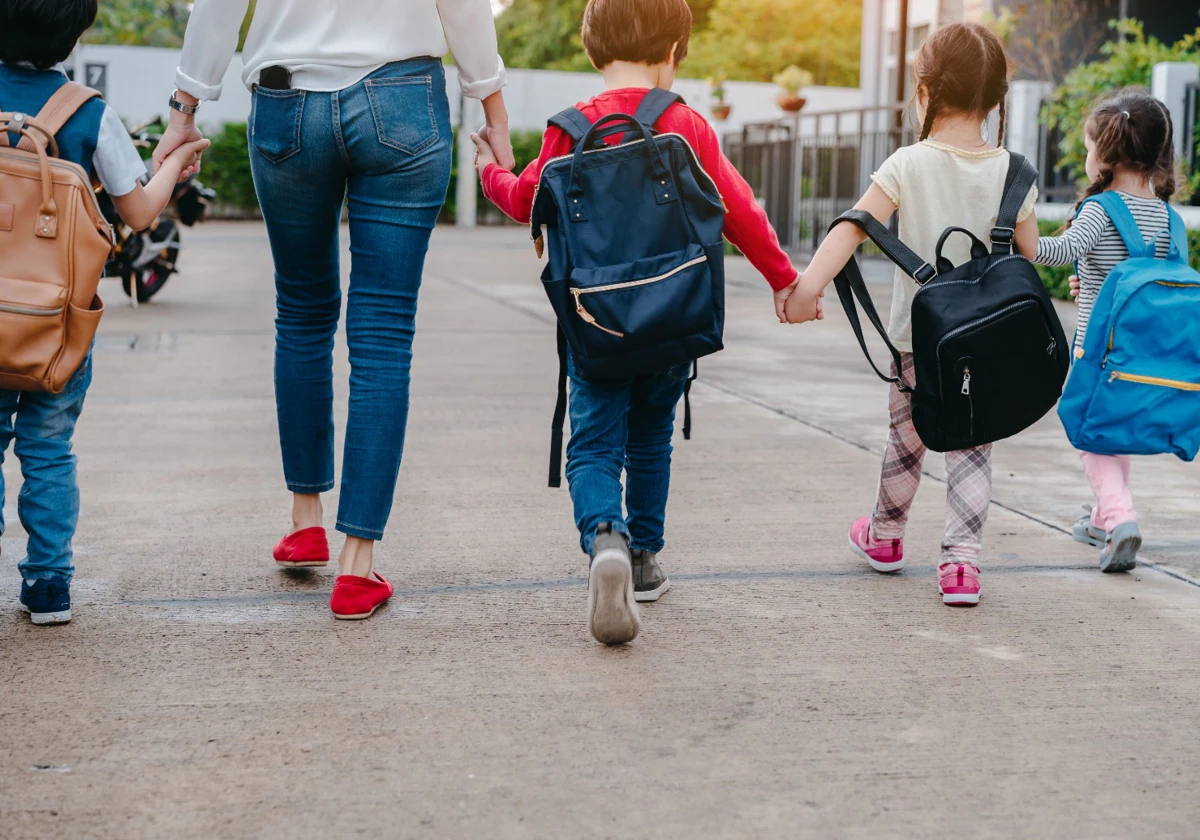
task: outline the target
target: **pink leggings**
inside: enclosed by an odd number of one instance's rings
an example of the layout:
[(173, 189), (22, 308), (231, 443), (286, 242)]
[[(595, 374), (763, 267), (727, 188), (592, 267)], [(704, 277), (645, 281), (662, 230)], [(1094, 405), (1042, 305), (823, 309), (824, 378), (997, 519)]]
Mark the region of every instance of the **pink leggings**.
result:
[(1110, 531), (1120, 524), (1136, 521), (1137, 517), (1129, 484), (1131, 461), (1130, 456), (1114, 456), (1080, 452), (1086, 475), (1097, 502), (1091, 514), (1091, 525)]

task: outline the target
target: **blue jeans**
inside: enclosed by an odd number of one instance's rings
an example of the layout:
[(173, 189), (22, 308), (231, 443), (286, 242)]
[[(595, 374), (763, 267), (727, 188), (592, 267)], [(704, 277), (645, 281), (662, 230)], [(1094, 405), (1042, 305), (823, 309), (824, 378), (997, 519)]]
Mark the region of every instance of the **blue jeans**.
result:
[[(18, 516), (28, 536), (26, 556), (18, 566), (22, 576), (28, 580), (59, 578), (69, 582), (74, 572), (71, 542), (76, 530), (80, 506), (80, 496), (76, 474), (76, 458), (72, 451), (72, 438), (92, 377), (92, 364), (90, 352), (60, 394), (0, 389), (0, 461), (2, 465), (10, 442), (15, 440), (14, 452), (20, 463), (23, 479), (17, 502)], [(5, 529), (3, 511), (5, 495), (4, 478), (0, 472), (0, 535)]]
[[(691, 368), (689, 363), (662, 373), (623, 380), (585, 380), (577, 375), (573, 364), (569, 364), (569, 410), (571, 433), (567, 448), (566, 471), (582, 550), (590, 556), (598, 524), (609, 522), (629, 539), (631, 548), (659, 553), (664, 545), (665, 514), (669, 490), (675, 412)], [(622, 469), (627, 479), (623, 513)]]
[(452, 138), (442, 63), (435, 59), (416, 59), (387, 65), (356, 84), (335, 93), (256, 88), (248, 127), (252, 171), (274, 259), (277, 296), (275, 388), (283, 467), (289, 491), (316, 494), (334, 487), (333, 350), (341, 309), (339, 234), (343, 203), (348, 204), (351, 267), (345, 320), (350, 364), (350, 392), (337, 528), (348, 535), (375, 540), (382, 538), (389, 516), (402, 456), (409, 405), (410, 369), (418, 293), (430, 235), (445, 199), (451, 167)]

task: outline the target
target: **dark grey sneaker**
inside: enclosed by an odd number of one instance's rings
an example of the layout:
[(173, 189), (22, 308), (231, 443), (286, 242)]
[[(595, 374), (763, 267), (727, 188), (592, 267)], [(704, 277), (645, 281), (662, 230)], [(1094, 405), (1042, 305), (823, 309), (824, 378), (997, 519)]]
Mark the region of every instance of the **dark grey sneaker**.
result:
[(631, 556), (626, 537), (613, 529), (610, 523), (603, 523), (598, 527), (593, 549), (588, 588), (588, 617), (589, 629), (596, 640), (611, 645), (627, 643), (636, 637), (640, 629), (640, 618), (634, 591)]
[(1109, 533), (1103, 550), (1100, 557), (1100, 571), (1108, 573), (1128, 571), (1136, 567), (1136, 555), (1142, 544), (1142, 537), (1136, 522), (1127, 522), (1117, 526)]
[(635, 599), (639, 602), (655, 602), (670, 588), (670, 581), (665, 571), (660, 564), (655, 553), (642, 550), (632, 550), (632, 565)]
[(1103, 547), (1107, 538), (1107, 532), (1091, 523), (1091, 507), (1084, 505), (1085, 514), (1074, 524), (1072, 534), (1074, 539), (1081, 543), (1095, 547)]

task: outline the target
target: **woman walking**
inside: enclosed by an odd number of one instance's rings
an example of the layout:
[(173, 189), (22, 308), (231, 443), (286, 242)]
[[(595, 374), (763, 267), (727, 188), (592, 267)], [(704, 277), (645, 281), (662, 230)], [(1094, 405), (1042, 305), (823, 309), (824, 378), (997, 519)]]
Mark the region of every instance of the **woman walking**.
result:
[[(489, 0), (363, 0), (335, 5), (317, 0), (259, 0), (245, 45), (243, 80), (252, 91), (249, 137), (252, 171), (272, 250), (277, 292), (275, 391), (285, 480), (293, 496), (293, 529), (275, 548), (275, 562), (284, 567), (324, 566), (330, 561), (320, 494), (334, 488), (333, 349), (341, 308), (339, 228), (343, 204), (347, 204), (352, 255), (346, 317), (350, 365), (350, 397), (336, 528), (347, 535), (330, 603), (336, 618), (365, 619), (392, 594), (392, 585), (373, 569), (373, 546), (384, 535), (400, 466), (408, 412), (411, 353), (418, 293), (430, 234), (447, 192), (453, 143), (441, 56), (452, 48), (464, 95), (482, 100), (487, 118), (486, 137), (504, 163), (513, 164), (501, 89), (505, 82)], [(249, 0), (195, 0), (171, 104), (171, 120), (155, 159), (197, 136), (195, 113), (204, 100), (217, 100)]]

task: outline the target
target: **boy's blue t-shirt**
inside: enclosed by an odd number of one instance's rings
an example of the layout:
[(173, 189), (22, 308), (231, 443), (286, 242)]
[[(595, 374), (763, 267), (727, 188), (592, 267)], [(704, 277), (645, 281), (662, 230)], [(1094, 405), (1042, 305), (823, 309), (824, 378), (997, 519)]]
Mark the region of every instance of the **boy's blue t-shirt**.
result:
[[(129, 193), (146, 174), (145, 165), (122, 122), (112, 109), (100, 99), (93, 99), (82, 106), (67, 122), (56, 136), (60, 158), (81, 165), (89, 175), (94, 175), (110, 195), (119, 196)], [(26, 113), (34, 117), (50, 98), (68, 79), (61, 65), (45, 71), (28, 66), (0, 63), (0, 111)], [(16, 145), (20, 138), (9, 134), (10, 145)]]

